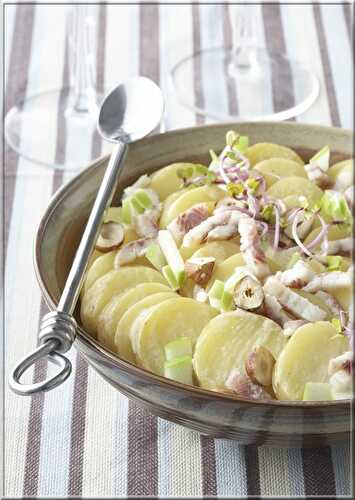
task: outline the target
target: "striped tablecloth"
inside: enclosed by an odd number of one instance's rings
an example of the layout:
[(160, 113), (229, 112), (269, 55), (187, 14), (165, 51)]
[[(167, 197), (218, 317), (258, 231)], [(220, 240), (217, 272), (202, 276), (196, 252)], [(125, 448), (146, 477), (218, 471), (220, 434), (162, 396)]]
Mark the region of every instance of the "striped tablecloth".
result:
[[(95, 497), (157, 496), (164, 497), (219, 496), (240, 497), (250, 495), (270, 496), (349, 495), (350, 458), (349, 446), (308, 450), (256, 448), (225, 440), (213, 440), (150, 415), (132, 403), (102, 380), (73, 349), (69, 356), (74, 366), (74, 373), (64, 385), (50, 393), (29, 398), (17, 397), (5, 387), (5, 497), (62, 497), (66, 496)], [(182, 57), (202, 48), (222, 45), (229, 34), (227, 5), (130, 5), (98, 5), (98, 85), (108, 86), (138, 73), (149, 76), (161, 85), (167, 100), (166, 129), (172, 129), (201, 123), (202, 119), (178, 104), (169, 87), (168, 70)], [(260, 42), (311, 65), (321, 82), (321, 93), (316, 103), (297, 120), (352, 128), (352, 91), (351, 16), (350, 5), (333, 5), (264, 5), (258, 7), (258, 34)], [(5, 248), (6, 260), (5, 279), (6, 371), (36, 345), (39, 319), (45, 310), (34, 274), (32, 262), (32, 241), (36, 227), (51, 195), (67, 177), (28, 162), (5, 147)], [(5, 5), (6, 110), (26, 95), (65, 84), (68, 78), (64, 50), (66, 5)], [(43, 147), (51, 148), (53, 155), (74, 155), (80, 144), (72, 144), (59, 127), (60, 139), (43, 136)], [(47, 367), (39, 364), (33, 375), (37, 380), (45, 374)]]

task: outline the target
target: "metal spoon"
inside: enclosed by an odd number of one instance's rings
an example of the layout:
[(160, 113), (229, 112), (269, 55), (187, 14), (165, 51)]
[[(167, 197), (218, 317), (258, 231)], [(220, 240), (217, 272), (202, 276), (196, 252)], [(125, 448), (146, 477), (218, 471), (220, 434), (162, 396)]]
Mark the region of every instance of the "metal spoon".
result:
[[(61, 384), (71, 374), (71, 362), (61, 354), (69, 350), (75, 339), (77, 326), (76, 322), (72, 315), (76, 305), (82, 285), (88, 261), (99, 233), (105, 209), (110, 205), (118, 183), (128, 144), (142, 138), (148, 134), (157, 126), (161, 119), (163, 110), (163, 98), (159, 87), (149, 79), (144, 77), (137, 77), (119, 85), (107, 95), (101, 106), (98, 121), (98, 130), (103, 138), (116, 144), (112, 153), (80, 243), (57, 308), (43, 317), (41, 324), (39, 336), (39, 347), (19, 362), (10, 375), (9, 385), (14, 392), (21, 395), (28, 395), (41, 391), (49, 390)], [(20, 382), (20, 378), (27, 369), (39, 359), (47, 356), (52, 363), (59, 365), (61, 369), (59, 373), (51, 378), (32, 384), (24, 384)]]

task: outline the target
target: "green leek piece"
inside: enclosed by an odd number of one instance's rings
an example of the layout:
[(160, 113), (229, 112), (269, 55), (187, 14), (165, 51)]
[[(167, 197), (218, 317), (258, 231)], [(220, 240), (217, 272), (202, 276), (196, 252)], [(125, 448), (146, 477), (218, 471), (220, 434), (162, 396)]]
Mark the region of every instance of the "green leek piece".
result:
[(133, 211), (134, 211), (132, 205), (129, 198), (122, 200), (122, 221), (127, 224), (130, 224), (132, 219)]
[(160, 271), (167, 263), (165, 258), (158, 244), (154, 243), (152, 243), (148, 248), (146, 253), (145, 256), (152, 264), (156, 269)]
[(330, 150), (329, 146), (325, 146), (319, 151), (310, 159), (309, 163), (312, 164), (314, 163), (321, 168), (324, 172), (328, 170), (329, 166), (330, 156)]
[(175, 291), (179, 289), (179, 285), (177, 280), (170, 266), (168, 265), (167, 265), (162, 268), (162, 273), (171, 288)]
[(286, 269), (291, 269), (301, 258), (300, 254), (297, 252), (295, 252), (291, 257), (286, 266)]
[(209, 301), (212, 307), (219, 309), (221, 308), (221, 301), (224, 291), (224, 284), (223, 282), (219, 280), (215, 280), (215, 281), (212, 286), (208, 293)]
[(135, 197), (136, 196), (132, 196), (130, 199), (131, 206), (133, 207), (134, 211), (136, 214), (140, 214), (144, 213), (144, 209), (138, 202)]
[(233, 309), (233, 295), (229, 292), (226, 290), (225, 289), (220, 300), (220, 309), (225, 312), (230, 311)]
[(303, 400), (306, 401), (328, 401), (334, 399), (332, 393), (331, 385), (329, 383), (311, 382), (307, 382), (304, 389)]
[(340, 256), (328, 256), (326, 257), (327, 269), (329, 271), (336, 271), (341, 269), (342, 261), (343, 263), (343, 258)]
[(166, 361), (171, 361), (171, 360), (185, 356), (192, 356), (192, 343), (190, 337), (181, 337), (177, 339), (166, 344), (164, 348)]
[(343, 333), (343, 330), (341, 324), (340, 319), (336, 318), (332, 318), (331, 321), (331, 323), (339, 335)]
[(179, 288), (183, 285), (185, 278), (185, 266), (184, 261), (178, 249), (175, 241), (169, 230), (160, 230), (158, 233), (158, 243), (165, 258), (172, 271), (173, 272)]
[(144, 209), (148, 209), (152, 207), (152, 201), (151, 199), (145, 190), (141, 189), (142, 190), (137, 190), (133, 196), (133, 197), (138, 204)]
[(332, 190), (326, 190), (322, 197), (320, 201), (320, 206), (321, 214), (331, 218), (331, 220), (337, 221), (350, 222), (352, 217), (347, 203), (344, 197), (340, 192)]
[(192, 356), (182, 356), (169, 361), (165, 361), (164, 366), (164, 376), (175, 381), (180, 382), (186, 384), (193, 385), (193, 381), (192, 376), (193, 372), (192, 365)]

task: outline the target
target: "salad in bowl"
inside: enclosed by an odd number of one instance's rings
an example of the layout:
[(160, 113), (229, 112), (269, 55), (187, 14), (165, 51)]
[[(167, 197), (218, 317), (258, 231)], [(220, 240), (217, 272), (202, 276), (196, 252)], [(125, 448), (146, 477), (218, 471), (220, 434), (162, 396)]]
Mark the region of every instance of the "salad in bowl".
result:
[(296, 152), (285, 146), (269, 143), (249, 144), (248, 137), (229, 130), (226, 136), (226, 145), (221, 152), (210, 151), (210, 165), (195, 163), (173, 163), (149, 175), (143, 175), (124, 191), (120, 206), (108, 208), (89, 267), (81, 294), (80, 312), (83, 328), (101, 344), (122, 359), (157, 374), (179, 382), (255, 400), (322, 401), (352, 398), (352, 338), (353, 324), (351, 251), (352, 242), (353, 160), (346, 160), (331, 165), (331, 150), (326, 145), (306, 163)]

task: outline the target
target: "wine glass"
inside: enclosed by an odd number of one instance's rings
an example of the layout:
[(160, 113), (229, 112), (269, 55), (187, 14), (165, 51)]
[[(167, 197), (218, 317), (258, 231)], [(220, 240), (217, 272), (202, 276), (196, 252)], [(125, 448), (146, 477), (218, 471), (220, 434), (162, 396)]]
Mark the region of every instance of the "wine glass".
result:
[[(174, 88), (181, 103), (200, 114), (220, 121), (233, 121), (284, 120), (297, 116), (309, 108), (318, 96), (320, 87), (317, 77), (300, 63), (288, 58), (285, 54), (272, 52), (265, 48), (258, 47), (256, 33), (257, 5), (247, 4), (238, 5), (228, 4), (231, 28), (231, 46), (201, 50), (179, 61), (174, 67), (171, 74)], [(186, 83), (192, 74), (200, 82), (194, 85), (193, 91)], [(196, 71), (202, 72), (201, 79), (197, 77)], [(206, 5), (202, 8), (210, 8)]]
[[(95, 130), (99, 107), (103, 97), (96, 89), (96, 60), (97, 30), (96, 15), (97, 6), (93, 5), (76, 4), (70, 7), (67, 14), (66, 37), (66, 46), (68, 58), (69, 80), (69, 86), (37, 94), (27, 98), (10, 109), (5, 118), (5, 137), (10, 146), (18, 153), (28, 159), (40, 164), (67, 171), (73, 171), (83, 167), (89, 160), (98, 155), (101, 139)], [(56, 136), (58, 130), (59, 136), (66, 133), (74, 144), (82, 144), (75, 153), (75, 157), (68, 157), (64, 154), (58, 156), (54, 159), (50, 149), (41, 147), (47, 136), (52, 137)], [(95, 137), (96, 148), (91, 146)], [(32, 123), (32, 127), (22, 125)], [(26, 134), (30, 140), (25, 139)]]

